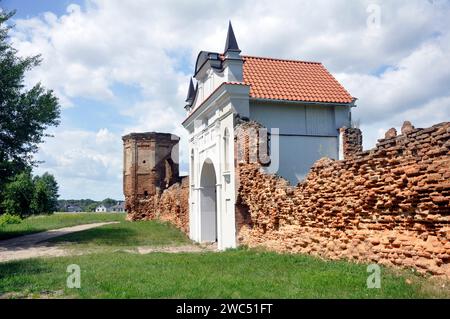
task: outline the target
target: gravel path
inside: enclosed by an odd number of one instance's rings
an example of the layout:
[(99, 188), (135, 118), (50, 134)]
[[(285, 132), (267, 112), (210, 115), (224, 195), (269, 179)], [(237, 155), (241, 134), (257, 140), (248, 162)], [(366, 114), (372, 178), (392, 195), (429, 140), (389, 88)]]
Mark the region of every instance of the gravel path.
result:
[(61, 236), (72, 233), (86, 230), (110, 224), (115, 224), (120, 222), (104, 222), (98, 223), (86, 224), (52, 230), (18, 237), (0, 241), (0, 262), (30, 258), (49, 256), (62, 256), (70, 254), (64, 249), (44, 242), (52, 238)]

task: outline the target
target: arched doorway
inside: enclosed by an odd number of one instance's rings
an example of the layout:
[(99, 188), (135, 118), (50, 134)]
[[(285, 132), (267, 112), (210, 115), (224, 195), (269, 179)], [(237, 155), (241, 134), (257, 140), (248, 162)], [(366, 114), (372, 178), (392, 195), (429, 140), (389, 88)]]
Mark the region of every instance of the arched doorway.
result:
[(200, 204), (201, 226), (201, 242), (217, 242), (217, 209), (216, 180), (216, 175), (213, 163), (208, 158), (204, 163), (201, 171), (200, 188)]

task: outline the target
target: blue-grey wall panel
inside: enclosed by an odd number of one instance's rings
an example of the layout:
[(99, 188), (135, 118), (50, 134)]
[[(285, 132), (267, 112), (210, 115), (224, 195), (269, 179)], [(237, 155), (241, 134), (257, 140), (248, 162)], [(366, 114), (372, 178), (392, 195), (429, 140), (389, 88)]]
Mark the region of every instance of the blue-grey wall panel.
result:
[[(338, 141), (337, 137), (285, 136), (279, 136), (279, 169), (277, 174), (289, 180), (292, 185), (296, 185), (299, 180), (303, 180), (309, 171), (314, 162), (323, 157), (327, 157), (337, 159), (338, 155)], [(275, 136), (272, 136), (271, 145), (274, 140)], [(271, 157), (276, 156), (272, 151)], [(270, 149), (274, 149), (272, 145)]]

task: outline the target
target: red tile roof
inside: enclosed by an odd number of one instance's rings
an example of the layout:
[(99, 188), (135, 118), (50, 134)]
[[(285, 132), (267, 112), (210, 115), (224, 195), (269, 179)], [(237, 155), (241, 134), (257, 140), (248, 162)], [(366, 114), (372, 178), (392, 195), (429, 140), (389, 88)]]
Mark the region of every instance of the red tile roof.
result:
[(250, 98), (298, 101), (340, 103), (351, 103), (354, 99), (346, 90), (327, 70), (321, 63), (277, 59), (247, 56), (242, 56), (244, 61), (243, 72), (243, 77), (244, 83), (250, 84)]

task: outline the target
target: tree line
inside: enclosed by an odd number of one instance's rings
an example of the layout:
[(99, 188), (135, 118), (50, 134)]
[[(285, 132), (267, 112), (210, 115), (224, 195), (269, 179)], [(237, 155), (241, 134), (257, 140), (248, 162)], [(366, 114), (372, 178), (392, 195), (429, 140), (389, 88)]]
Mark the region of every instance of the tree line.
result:
[(8, 12), (0, 8), (0, 214), (7, 214), (25, 217), (32, 214), (49, 213), (53, 212), (57, 209), (58, 187), (56, 180), (51, 174), (46, 173), (41, 176), (33, 176), (31, 172), (39, 163), (35, 160), (33, 155), (38, 151), (38, 145), (51, 136), (45, 133), (47, 128), (59, 125), (60, 107), (58, 100), (53, 91), (46, 89), (39, 83), (27, 88), (24, 83), (26, 72), (41, 64), (41, 56), (21, 57), (9, 41), (8, 35), (12, 28), (11, 19), (15, 12)]

